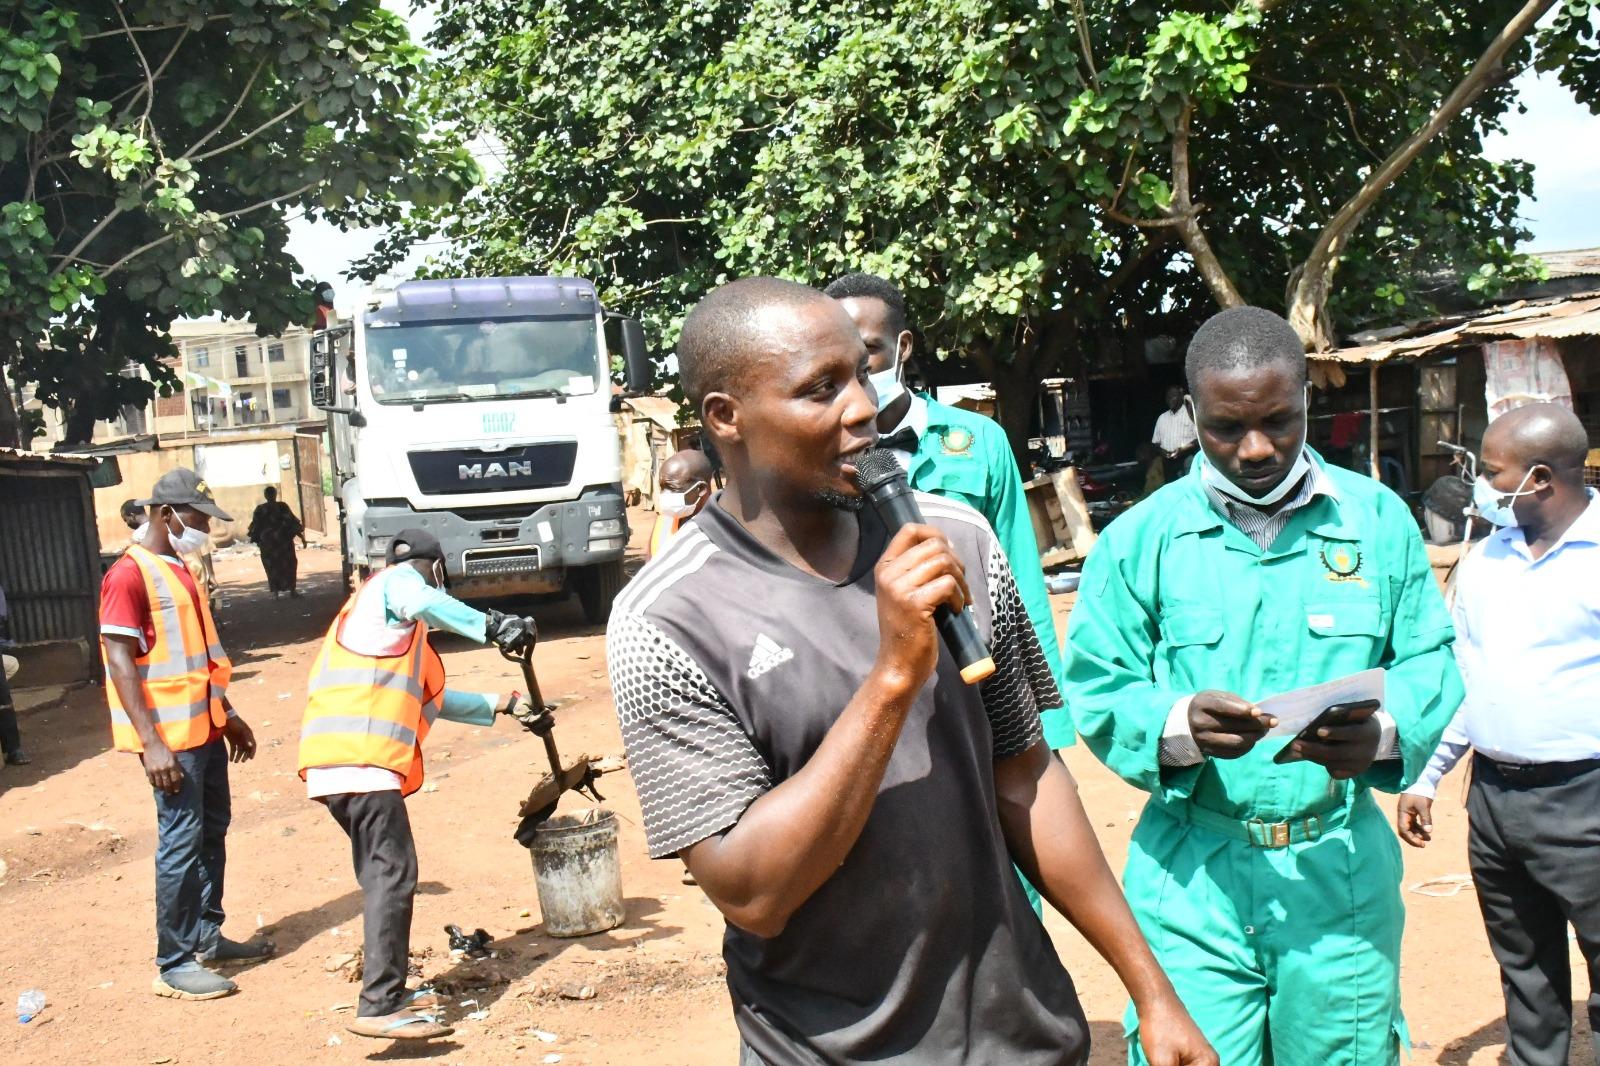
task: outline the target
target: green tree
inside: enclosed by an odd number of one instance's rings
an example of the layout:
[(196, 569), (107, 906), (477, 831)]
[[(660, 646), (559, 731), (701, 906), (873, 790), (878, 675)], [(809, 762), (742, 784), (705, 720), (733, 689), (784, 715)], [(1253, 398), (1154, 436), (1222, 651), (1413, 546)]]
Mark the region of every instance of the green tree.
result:
[(1443, 272), (1467, 272), (1486, 293), (1533, 266), (1515, 254), (1518, 207), (1532, 185), (1527, 166), (1486, 161), (1481, 142), (1515, 104), (1506, 80), (1534, 57), (1576, 69), (1594, 60), (1590, 3), (1571, 0), (1538, 42), (1515, 35), (1483, 71), (1473, 68), (1525, 4), (1508, 0), (1458, 0), (1448, 3), (1179, 3), (1040, 0), (665, 0), (511, 0), (452, 0), (431, 39), (458, 81), (443, 117), (502, 146), (506, 169), (449, 215), (415, 216), (367, 266), (375, 270), (424, 232), (443, 234), (455, 249), (437, 269), (488, 273), (573, 272), (597, 279), (607, 299), (643, 314), (669, 344), (688, 305), (723, 277), (766, 271), (813, 283), (859, 268), (899, 280), (931, 349), (968, 357), (996, 384), (1006, 431), (1020, 445), (1040, 378), (1121, 359), (1135, 373), (1144, 365), (1132, 341), (1158, 332), (1180, 333), (1221, 303), (1237, 299), (1284, 309), (1289, 279), (1303, 277), (1321, 234), (1386, 156), (1415, 135), (1462, 80), (1476, 76), (1470, 110), (1431, 134), (1341, 232), (1335, 255), (1316, 262), (1339, 264), (1341, 287), (1324, 286), (1319, 308), (1344, 325), (1426, 308)]
[[(166, 0), (94, 0), (79, 4), (15, 0), (0, 35), (0, 356), (15, 384), (33, 383), (42, 402), (66, 410), (69, 440), (87, 440), (95, 422), (174, 384), (168, 327), (177, 316), (250, 317), (264, 334), (311, 318), (313, 300), (300, 265), (285, 251), (291, 212), (347, 226), (396, 224), (410, 206), (452, 202), (478, 178), (477, 168), (452, 132), (433, 133), (418, 108), (432, 74), (423, 50), (411, 42), (402, 21), (373, 0), (230, 0), (200, 4)], [(0, 398), (0, 445), (17, 440), (18, 425), (9, 394)], [(131, 363), (148, 369), (157, 384), (123, 373)]]

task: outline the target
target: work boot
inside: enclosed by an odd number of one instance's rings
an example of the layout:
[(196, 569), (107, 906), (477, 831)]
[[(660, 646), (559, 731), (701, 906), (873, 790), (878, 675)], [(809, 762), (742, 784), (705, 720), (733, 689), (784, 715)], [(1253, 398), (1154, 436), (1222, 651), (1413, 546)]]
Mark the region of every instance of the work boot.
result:
[(19, 766), (31, 764), (32, 759), (22, 748), (18, 748), (4, 754), (4, 761), (6, 764)]
[(220, 998), (237, 991), (237, 985), (231, 980), (205, 968), (196, 962), (189, 961), (163, 972), (153, 981), (152, 990), (158, 996), (183, 1000), (200, 1001)]
[(245, 942), (236, 942), (218, 934), (215, 944), (197, 953), (197, 958), (203, 963), (222, 963), (251, 961), (271, 957), (275, 952), (275, 945), (271, 940), (261, 937)]

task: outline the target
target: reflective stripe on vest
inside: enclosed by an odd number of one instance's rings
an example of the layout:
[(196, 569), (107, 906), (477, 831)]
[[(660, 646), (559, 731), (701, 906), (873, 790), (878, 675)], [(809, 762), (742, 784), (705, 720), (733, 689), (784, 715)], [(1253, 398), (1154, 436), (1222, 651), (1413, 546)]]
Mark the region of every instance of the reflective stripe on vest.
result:
[(339, 639), (360, 595), (383, 596), (381, 574), (348, 600), (331, 626), (312, 668), (308, 686), (308, 701), (302, 725), (298, 770), (303, 780), (309, 768), (337, 766), (377, 766), (403, 777), (402, 793), (408, 795), (422, 785), (424, 771), (420, 745), (439, 712), (444, 682), (443, 664), (429, 644), (427, 625), (415, 622), (407, 647), (393, 656), (371, 656), (352, 651)]
[(653, 527), (650, 541), (648, 558), (653, 558), (659, 554), (678, 532), (685, 520), (681, 518), (658, 513), (656, 521)]
[[(162, 740), (175, 752), (203, 746), (226, 721), (222, 700), (232, 667), (215, 636), (216, 630), (205, 599), (191, 596), (181, 582), (174, 579), (165, 561), (136, 544), (126, 553), (142, 574), (155, 635), (151, 647), (134, 659), (145, 705)], [(144, 748), (107, 671), (106, 685), (114, 745), (120, 751), (141, 752)]]

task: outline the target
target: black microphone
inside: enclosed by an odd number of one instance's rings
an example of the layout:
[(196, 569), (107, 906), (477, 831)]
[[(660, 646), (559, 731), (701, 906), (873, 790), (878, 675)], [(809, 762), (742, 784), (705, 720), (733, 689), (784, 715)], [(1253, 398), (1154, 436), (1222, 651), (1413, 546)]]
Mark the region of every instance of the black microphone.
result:
[[(856, 482), (860, 491), (871, 501), (885, 526), (890, 539), (904, 525), (926, 523), (902, 469), (888, 449), (876, 448), (866, 452), (856, 464)], [(966, 611), (956, 612), (942, 604), (935, 609), (934, 618), (938, 632), (959, 666), (962, 679), (970, 685), (988, 678), (995, 672), (995, 662)]]

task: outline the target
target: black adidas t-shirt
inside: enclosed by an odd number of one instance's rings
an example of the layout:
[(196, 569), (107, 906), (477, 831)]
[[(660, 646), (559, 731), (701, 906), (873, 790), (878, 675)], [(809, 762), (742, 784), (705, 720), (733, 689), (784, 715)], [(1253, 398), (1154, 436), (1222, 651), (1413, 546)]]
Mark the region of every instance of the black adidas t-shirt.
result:
[[(984, 518), (966, 505), (918, 493), (922, 513), (949, 538), (966, 569), (978, 629), (988, 640), (998, 670), (980, 686), (965, 685), (948, 651), (912, 706), (860, 840), (837, 872), (794, 915), (781, 935), (768, 940), (728, 926), (724, 948), (737, 1023), (744, 1040), (771, 1066), (871, 1061), (1056, 1066), (1086, 1061), (1086, 1027), (1073, 987), (1014, 875), (1001, 832), (994, 789), (993, 760), (1018, 755), (1043, 738), (1037, 708), (1061, 703), (1002, 552)], [(731, 827), (754, 800), (804, 767), (869, 672), (879, 644), (873, 568), (886, 544), (885, 531), (870, 508), (860, 514), (861, 546), (850, 577), (838, 586), (801, 571), (766, 550), (724, 510), (718, 497), (636, 576), (615, 603), (608, 631), (609, 669), (631, 771), (639, 791), (650, 853), (661, 859)]]

